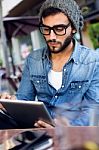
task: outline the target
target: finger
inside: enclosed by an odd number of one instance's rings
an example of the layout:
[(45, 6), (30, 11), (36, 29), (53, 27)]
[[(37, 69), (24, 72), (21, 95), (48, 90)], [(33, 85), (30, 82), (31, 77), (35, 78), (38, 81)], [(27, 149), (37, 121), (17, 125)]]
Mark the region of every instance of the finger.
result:
[(35, 122), (34, 127), (40, 128), (39, 124), (37, 122), (36, 124)]
[(41, 120), (40, 120), (36, 122), (39, 127), (48, 128), (52, 128), (54, 127), (49, 124)]
[(11, 95), (11, 98), (9, 99), (16, 100), (16, 96), (15, 95)]
[(11, 98), (11, 94), (10, 96), (6, 91), (4, 94), (3, 92), (0, 96), (0, 98), (5, 99), (10, 99)]
[(10, 95), (10, 94), (6, 92), (1, 94), (0, 93), (0, 98), (3, 99), (10, 99), (15, 100), (16, 98), (16, 96), (14, 95)]
[(0, 109), (4, 108), (0, 102)]

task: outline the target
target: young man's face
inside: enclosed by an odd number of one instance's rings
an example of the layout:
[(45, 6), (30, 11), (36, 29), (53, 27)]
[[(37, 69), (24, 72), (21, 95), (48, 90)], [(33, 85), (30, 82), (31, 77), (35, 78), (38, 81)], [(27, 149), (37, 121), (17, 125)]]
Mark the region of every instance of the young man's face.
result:
[[(43, 30), (45, 39), (49, 47), (51, 52), (54, 53), (58, 53), (62, 51), (66, 48), (68, 47), (68, 46), (71, 42), (72, 37), (72, 33), (75, 32), (71, 27), (71, 25), (67, 17), (67, 16), (60, 12), (61, 13), (56, 13), (58, 14), (48, 16), (42, 19), (42, 22), (44, 26), (44, 29)], [(50, 27), (54, 27), (54, 28), (51, 29)], [(53, 29), (55, 30), (53, 31), (52, 29)]]

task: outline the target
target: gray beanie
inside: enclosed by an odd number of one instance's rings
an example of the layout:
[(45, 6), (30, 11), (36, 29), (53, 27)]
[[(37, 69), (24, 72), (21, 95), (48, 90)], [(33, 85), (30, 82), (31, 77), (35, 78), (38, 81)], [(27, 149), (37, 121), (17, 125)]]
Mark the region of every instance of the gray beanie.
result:
[(75, 28), (77, 31), (81, 31), (83, 27), (83, 17), (81, 13), (80, 9), (76, 2), (73, 0), (46, 0), (41, 7), (39, 15), (40, 19), (42, 18), (42, 14), (45, 9), (52, 7), (60, 9), (64, 14), (66, 14), (73, 24)]

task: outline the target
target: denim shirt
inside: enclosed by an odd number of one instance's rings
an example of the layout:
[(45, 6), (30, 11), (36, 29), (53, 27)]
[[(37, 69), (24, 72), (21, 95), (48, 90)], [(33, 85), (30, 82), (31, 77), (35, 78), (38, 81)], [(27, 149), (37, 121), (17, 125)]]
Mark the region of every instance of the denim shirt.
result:
[(51, 62), (49, 59), (48, 51), (47, 48), (44, 48), (34, 51), (27, 57), (22, 75), (22, 79), (18, 90), (16, 94), (17, 98), (18, 99), (29, 100), (34, 101), (36, 96), (39, 101), (43, 101), (52, 117), (54, 118), (61, 115), (69, 119), (71, 125), (78, 126), (85, 126), (89, 125), (89, 119), (90, 113), (89, 115), (88, 108), (89, 108), (91, 104), (99, 103), (99, 54), (93, 50), (81, 45), (76, 41), (75, 40), (75, 45), (74, 50), (69, 60), (64, 66), (62, 72), (62, 84), (61, 89), (57, 90), (49, 84), (48, 79), (48, 73), (50, 70), (52, 66)]

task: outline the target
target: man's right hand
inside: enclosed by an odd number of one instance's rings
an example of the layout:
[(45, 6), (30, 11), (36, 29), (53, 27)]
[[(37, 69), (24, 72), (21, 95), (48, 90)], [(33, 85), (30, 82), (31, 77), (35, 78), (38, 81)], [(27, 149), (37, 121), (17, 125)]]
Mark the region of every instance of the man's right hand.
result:
[(16, 98), (16, 96), (14, 95), (10, 95), (9, 93), (5, 92), (0, 94), (0, 99), (10, 99), (15, 100)]
[[(16, 98), (16, 96), (14, 95), (10, 95), (9, 93), (5, 92), (0, 94), (0, 99), (10, 99), (15, 100)], [(4, 108), (3, 107), (1, 103), (0, 105), (0, 109)]]

